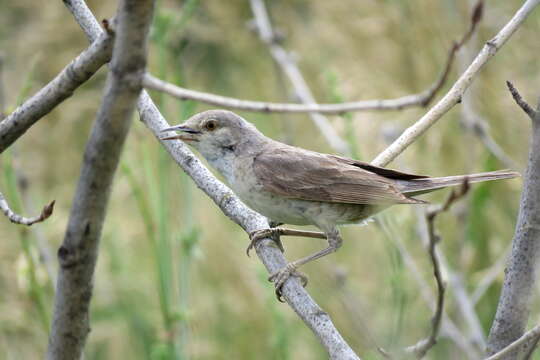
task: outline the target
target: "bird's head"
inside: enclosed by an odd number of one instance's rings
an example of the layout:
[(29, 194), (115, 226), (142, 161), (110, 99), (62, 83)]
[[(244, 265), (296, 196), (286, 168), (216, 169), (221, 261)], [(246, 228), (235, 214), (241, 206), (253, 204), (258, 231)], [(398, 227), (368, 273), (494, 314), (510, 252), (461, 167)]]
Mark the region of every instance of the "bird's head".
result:
[(232, 112), (224, 110), (210, 110), (194, 115), (182, 124), (161, 130), (164, 132), (173, 131), (178, 131), (182, 133), (171, 136), (162, 137), (163, 140), (169, 140), (180, 139), (190, 144), (209, 160), (218, 157), (223, 157), (230, 153), (234, 153), (243, 145), (258, 140), (263, 136), (254, 126), (239, 116)]

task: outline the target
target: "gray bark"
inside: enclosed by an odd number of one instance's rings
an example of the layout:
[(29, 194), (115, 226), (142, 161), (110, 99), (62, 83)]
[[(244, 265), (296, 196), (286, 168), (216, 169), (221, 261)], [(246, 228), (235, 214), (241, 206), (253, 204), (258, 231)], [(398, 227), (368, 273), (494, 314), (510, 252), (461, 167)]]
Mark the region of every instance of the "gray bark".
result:
[(0, 154), (21, 136), (37, 121), (50, 112), (59, 104), (64, 100), (73, 94), (76, 89), (90, 78), (101, 66), (110, 60), (112, 51), (113, 38), (104, 32), (91, 45), (69, 64), (50, 82), (33, 96), (26, 101), (0, 123)]
[(99, 240), (112, 183), (123, 145), (128, 132), (135, 104), (141, 89), (141, 83), (146, 63), (146, 41), (153, 10), (153, 1), (125, 0), (120, 2), (118, 13), (118, 23), (112, 62), (112, 68), (108, 75), (102, 104), (85, 151), (81, 173), (77, 187), (64, 240), (58, 252), (60, 266), (54, 308), (53, 320), (49, 340), (47, 359), (80, 359), (89, 330), (89, 307), (93, 285), (93, 275), (97, 258)]
[[(527, 168), (525, 173), (518, 218), (512, 245), (512, 249), (507, 265), (503, 287), (493, 324), (489, 335), (487, 352), (491, 355), (501, 350), (523, 335), (529, 315), (532, 296), (534, 291), (540, 251), (540, 111), (536, 111), (534, 116), (529, 115), (532, 119), (532, 125), (531, 138)], [(518, 355), (528, 344), (524, 343), (513, 351), (506, 353), (502, 359), (515, 359)]]

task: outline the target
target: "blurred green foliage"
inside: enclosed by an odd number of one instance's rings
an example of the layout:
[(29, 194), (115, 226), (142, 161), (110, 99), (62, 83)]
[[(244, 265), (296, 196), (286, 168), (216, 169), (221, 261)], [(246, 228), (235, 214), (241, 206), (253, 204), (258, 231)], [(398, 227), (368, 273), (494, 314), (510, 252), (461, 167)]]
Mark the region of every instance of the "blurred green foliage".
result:
[[(248, 239), (179, 169), (142, 124), (135, 120), (116, 179), (103, 232), (91, 313), (92, 329), (86, 349), (86, 359), (326, 359), (325, 353), (317, 340), (288, 307), (277, 302), (260, 261), (243, 255)], [(284, 35), (284, 46), (298, 55), (298, 63), (319, 102), (396, 97), (425, 90), (436, 78), (445, 61), (450, 44), (467, 29), (470, 1), (393, 0), (381, 1), (274, 1), (267, 1), (275, 25)], [(0, 158), (0, 189), (16, 211), (34, 215), (46, 201), (57, 199), (55, 214), (45, 222), (28, 228), (13, 225), (0, 216), (0, 359), (32, 359), (42, 357), (47, 344), (56, 261), (53, 256), (63, 237), (86, 140), (100, 102), (106, 72), (104, 68), (67, 101), (39, 122)], [(429, 287), (435, 288), (431, 266), (418, 232), (414, 207), (397, 206), (366, 227), (344, 227), (345, 244), (338, 253), (306, 266), (312, 295), (330, 315), (349, 343), (367, 359), (379, 358), (368, 338), (385, 348), (401, 348), (427, 335), (432, 313), (422, 298), (416, 278), (395, 241), (404, 243)], [(250, 8), (245, 1), (159, 0), (152, 29), (149, 68), (157, 76), (185, 87), (248, 99), (293, 101), (290, 87), (255, 34), (249, 30)], [(31, 0), (0, 1), (0, 50), (3, 54), (7, 113), (48, 81), (87, 45), (86, 39), (61, 2), (37, 5)], [(461, 274), (471, 294), (489, 269), (503, 255), (512, 237), (521, 185), (520, 180), (476, 185), (468, 198), (438, 220), (442, 248), (451, 268)], [(521, 167), (525, 166), (529, 124), (506, 92), (504, 81), (510, 78), (528, 100), (537, 96), (540, 18), (536, 12), (480, 74), (469, 94), (477, 112), (488, 121), (494, 138)], [(415, 172), (441, 176), (503, 168), (475, 136), (459, 125), (463, 115), (458, 105), (391, 166)], [(350, 143), (354, 157), (369, 161), (387, 145), (387, 140), (419, 118), (426, 109), (412, 109), (399, 112), (350, 113), (329, 118), (337, 130)], [(332, 152), (307, 115), (240, 113), (271, 137), (313, 150)], [(455, 64), (451, 81), (485, 42), (509, 19), (522, 0), (494, 0), (486, 3), (485, 15), (478, 32)], [(162, 94), (151, 94), (170, 124), (175, 124), (208, 106), (191, 102), (178, 102)], [(486, 335), (494, 314), (503, 271), (475, 307)], [(322, 241), (284, 238), (288, 259), (295, 259), (324, 246)], [(443, 336), (428, 358), (455, 359), (464, 358), (451, 339)], [(467, 337), (468, 329), (450, 287), (447, 293), (446, 311)], [(98, 19), (113, 16), (117, 2), (89, 1)], [(428, 196), (429, 201), (442, 201), (443, 192)], [(353, 311), (343, 305), (345, 301), (356, 305)]]

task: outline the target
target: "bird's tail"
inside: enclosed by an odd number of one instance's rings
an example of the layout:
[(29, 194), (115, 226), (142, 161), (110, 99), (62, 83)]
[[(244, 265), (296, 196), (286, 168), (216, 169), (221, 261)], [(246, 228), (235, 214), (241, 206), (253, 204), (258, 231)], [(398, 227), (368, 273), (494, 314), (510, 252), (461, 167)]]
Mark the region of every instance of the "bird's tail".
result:
[(424, 178), (408, 180), (397, 180), (396, 182), (400, 191), (408, 196), (415, 196), (430, 192), (443, 188), (461, 185), (466, 178), (469, 183), (475, 183), (479, 182), (515, 178), (521, 175), (517, 172), (506, 170), (500, 170), (496, 171), (475, 174), (428, 178)]

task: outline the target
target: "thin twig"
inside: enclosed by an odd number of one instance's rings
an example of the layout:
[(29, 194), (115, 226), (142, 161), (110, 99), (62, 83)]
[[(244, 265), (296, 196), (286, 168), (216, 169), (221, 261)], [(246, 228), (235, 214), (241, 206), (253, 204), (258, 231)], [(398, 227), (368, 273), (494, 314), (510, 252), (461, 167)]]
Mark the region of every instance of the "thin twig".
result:
[[(308, 113), (341, 114), (348, 112), (386, 110), (401, 110), (409, 107), (420, 106), (427, 106), (445, 84), (455, 59), (455, 55), (459, 49), (470, 37), (475, 30), (481, 16), (482, 0), (477, 6), (468, 31), (461, 39), (453, 44), (448, 54), (445, 66), (438, 78), (427, 90), (417, 94), (408, 95), (394, 99), (384, 99), (359, 101), (330, 104), (311, 103), (307, 102), (303, 104), (251, 101), (187, 89), (161, 80), (149, 74), (146, 74), (143, 83), (146, 88), (164, 92), (181, 100), (192, 100), (207, 103), (213, 105), (247, 111), (264, 112)], [(267, 45), (281, 48), (280, 55), (287, 52), (277, 44), (265, 9), (261, 8), (262, 2), (256, 0), (255, 6), (260, 37)], [(303, 78), (298, 79), (298, 71), (289, 70), (285, 74), (291, 73), (289, 77), (297, 80), (299, 89), (307, 87)], [(288, 61), (294, 63), (293, 59)]]
[(527, 17), (540, 2), (540, 0), (527, 0), (511, 19), (495, 37), (488, 41), (467, 69), (459, 78), (445, 96), (440, 100), (420, 119), (414, 124), (403, 132), (403, 134), (373, 160), (372, 164), (379, 166), (384, 166), (388, 164), (419, 138), (423, 134), (446, 113), (459, 102), (461, 98), (485, 64), (489, 61), (523, 23)]
[[(212, 174), (183, 143), (176, 141), (161, 141), (163, 145), (174, 159), (204, 192), (219, 206), (223, 213), (249, 233), (259, 229), (265, 229), (269, 227), (267, 219), (246, 207), (225, 185), (215, 178)], [(297, 280), (291, 279), (285, 283), (283, 293), (286, 301), (317, 337), (329, 354), (331, 359), (344, 359), (351, 360), (359, 358), (345, 341), (332, 322), (328, 314), (321, 309)], [(152, 132), (159, 141), (162, 135), (162, 129), (170, 126), (151, 99), (147, 92), (143, 91), (139, 99), (138, 108), (141, 120)], [(93, 15), (83, 0), (64, 0), (68, 7), (91, 41), (98, 37), (102, 31)], [(286, 265), (286, 260), (281, 252), (274, 246), (272, 239), (264, 239), (256, 248), (257, 254), (267, 269), (269, 273), (273, 273)]]
[[(422, 276), (420, 269), (413, 257), (407, 249), (399, 233), (391, 232), (386, 224), (382, 221), (384, 215), (375, 218), (375, 224), (379, 226), (385, 235), (394, 243), (401, 255), (407, 267), (411, 272), (415, 280), (418, 284), (420, 291), (421, 297), (434, 312), (436, 311), (436, 306), (433, 302), (434, 295), (430, 287)], [(480, 357), (478, 350), (473, 346), (467, 336), (463, 335), (451, 318), (450, 319), (444, 311), (443, 316), (441, 330), (442, 334), (451, 339), (463, 351), (463, 355), (472, 360)], [(422, 231), (420, 234), (427, 237), (427, 224), (423, 215), (421, 218), (426, 227), (426, 231)], [(428, 239), (424, 242), (428, 244)]]
[(506, 84), (515, 101), (529, 117), (533, 121), (538, 113), (522, 98), (518, 91), (510, 81), (507, 81)]
[(101, 66), (109, 61), (111, 56), (113, 38), (107, 34), (103, 34), (76, 58), (61, 71), (55, 78), (34, 95), (28, 99), (0, 123), (0, 154), (21, 136), (36, 122), (50, 112), (60, 103), (73, 94), (76, 89), (90, 78)]
[(142, 88), (142, 77), (146, 65), (147, 39), (153, 12), (154, 0), (121, 0), (118, 7), (118, 23), (111, 66), (114, 71), (109, 71), (101, 106), (84, 153), (82, 167), (64, 239), (58, 251), (59, 271), (54, 307), (54, 311), (47, 353), (47, 360), (80, 359), (90, 329), (89, 322), (89, 309), (93, 286), (93, 277), (98, 255), (99, 242), (112, 184), (123, 146), (128, 133), (134, 108)]
[(484, 359), (487, 360), (497, 360), (502, 359), (511, 354), (521, 346), (525, 345), (539, 336), (540, 336), (540, 326), (539, 324), (525, 333), (519, 338), (503, 349), (496, 353)]
[[(283, 47), (275, 41), (276, 36), (272, 27), (269, 15), (263, 0), (250, 0), (250, 6), (254, 17), (254, 21), (261, 41), (267, 46), (272, 57), (283, 73), (286, 75), (294, 89), (296, 95), (303, 104), (315, 104), (316, 102), (312, 93), (293, 56)], [(339, 136), (327, 118), (319, 113), (309, 113), (312, 120), (319, 129), (322, 135), (326, 140), (337, 152), (350, 155), (350, 148), (347, 142)]]
[(0, 209), (5, 215), (12, 223), (30, 226), (36, 223), (41, 222), (45, 220), (51, 216), (53, 212), (55, 202), (54, 200), (50, 203), (44, 206), (40, 215), (33, 217), (28, 218), (17, 214), (11, 210), (7, 201), (1, 192), (0, 195)]
[(436, 343), (437, 338), (441, 325), (443, 315), (446, 284), (441, 271), (441, 262), (438, 254), (436, 250), (436, 246), (440, 240), (440, 236), (436, 234), (434, 222), (437, 216), (441, 213), (448, 210), (452, 204), (464, 196), (468, 192), (469, 186), (466, 178), (459, 190), (453, 190), (447, 198), (443, 205), (434, 209), (428, 210), (425, 215), (427, 223), (429, 244), (428, 242), (428, 251), (433, 267), (434, 275), (437, 285), (437, 303), (435, 313), (432, 319), (432, 327), (430, 335), (426, 338), (421, 340), (416, 344), (406, 348), (406, 352), (415, 354), (418, 359), (423, 358), (426, 354)]

